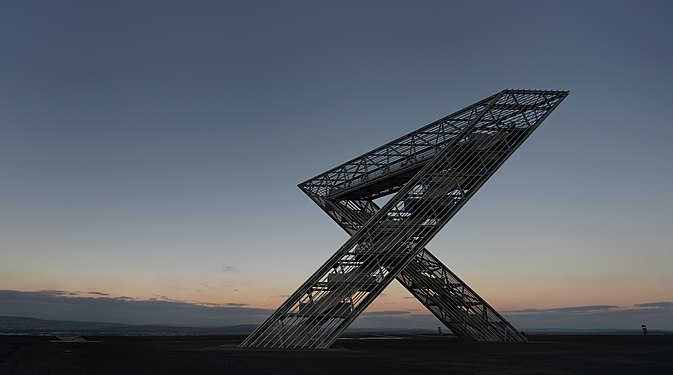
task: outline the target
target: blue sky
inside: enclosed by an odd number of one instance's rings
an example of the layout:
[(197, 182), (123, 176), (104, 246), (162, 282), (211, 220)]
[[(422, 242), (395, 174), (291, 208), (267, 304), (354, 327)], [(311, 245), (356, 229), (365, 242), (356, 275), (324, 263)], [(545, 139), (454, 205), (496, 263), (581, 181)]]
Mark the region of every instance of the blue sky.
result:
[[(453, 2), (188, 1), (10, 1), (0, 4), (0, 254), (0, 289), (25, 292), (86, 290), (143, 300), (156, 298), (221, 305), (237, 304), (256, 309), (273, 309), (346, 240), (346, 235), (295, 187), (297, 183), (504, 88), (566, 89), (572, 94), (427, 247), (499, 310), (548, 309), (577, 306), (620, 306), (673, 301), (673, 167), (673, 134), (672, 119), (673, 7), (667, 2)], [(393, 284), (369, 311), (425, 311), (399, 287)], [(9, 306), (0, 302), (0, 316)]]

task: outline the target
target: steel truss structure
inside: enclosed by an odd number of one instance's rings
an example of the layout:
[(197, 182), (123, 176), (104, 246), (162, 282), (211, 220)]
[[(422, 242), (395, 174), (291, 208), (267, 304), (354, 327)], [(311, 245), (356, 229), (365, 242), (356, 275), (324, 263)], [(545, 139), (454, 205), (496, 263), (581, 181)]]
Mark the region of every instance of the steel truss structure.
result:
[[(271, 349), (327, 349), (356, 318), (395, 278), (459, 338), (478, 341), (527, 341), (524, 337), (484, 300), (427, 250), (425, 246), (467, 201), (562, 101), (568, 95), (568, 91), (504, 90), (302, 183), (298, 186), (339, 225), (351, 235), (350, 239), (342, 246), (261, 325), (241, 343), (240, 348)], [(395, 194), (382, 208), (377, 205), (374, 199)]]

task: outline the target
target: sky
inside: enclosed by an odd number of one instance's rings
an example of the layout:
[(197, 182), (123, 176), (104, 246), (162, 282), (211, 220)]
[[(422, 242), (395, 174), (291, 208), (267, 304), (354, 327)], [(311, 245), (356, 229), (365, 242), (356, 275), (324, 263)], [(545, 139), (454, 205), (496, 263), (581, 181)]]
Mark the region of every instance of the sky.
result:
[[(208, 325), (260, 323), (346, 240), (348, 236), (295, 186), (302, 181), (505, 88), (570, 90), (570, 95), (433, 240), (427, 248), (518, 327), (637, 328), (644, 322), (653, 329), (673, 329), (673, 125), (673, 40), (673, 5), (666, 1), (552, 1), (468, 2), (428, 1), (21, 1), (0, 2), (0, 217), (0, 315), (100, 321)], [(362, 326), (434, 327), (439, 323), (395, 281), (356, 323)]]

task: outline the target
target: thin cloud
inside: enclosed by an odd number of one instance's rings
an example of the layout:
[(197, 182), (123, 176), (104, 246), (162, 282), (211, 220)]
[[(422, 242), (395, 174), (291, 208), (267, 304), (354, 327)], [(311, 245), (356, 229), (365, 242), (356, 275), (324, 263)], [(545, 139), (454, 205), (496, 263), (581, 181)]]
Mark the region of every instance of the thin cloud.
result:
[(81, 292), (64, 291), (60, 290), (40, 290), (39, 293), (42, 293), (50, 295), (59, 296), (77, 296), (81, 294)]
[(665, 302), (655, 302), (639, 304), (633, 305), (640, 308), (653, 309), (673, 309), (673, 302), (667, 301)]
[(39, 292), (52, 295), (64, 296), (69, 297), (75, 297), (98, 296), (111, 296), (107, 293), (95, 291), (74, 291), (52, 290), (40, 290)]
[(591, 305), (587, 306), (562, 307), (556, 308), (536, 309), (534, 308), (505, 311), (508, 313), (517, 313), (534, 314), (557, 313), (583, 313), (602, 312), (611, 310), (619, 308), (619, 306), (613, 305)]
[(388, 311), (367, 312), (365, 312), (361, 315), (368, 317), (383, 316), (398, 316), (403, 315), (410, 314), (410, 311), (394, 310), (390, 310)]
[(231, 307), (244, 307), (248, 306), (248, 304), (242, 303), (226, 303), (222, 306)]

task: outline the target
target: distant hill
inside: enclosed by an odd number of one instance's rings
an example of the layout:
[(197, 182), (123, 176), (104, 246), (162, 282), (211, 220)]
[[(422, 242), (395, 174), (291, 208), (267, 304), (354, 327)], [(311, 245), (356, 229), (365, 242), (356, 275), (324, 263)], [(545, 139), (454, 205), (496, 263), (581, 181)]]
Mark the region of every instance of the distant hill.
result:
[(26, 317), (0, 316), (0, 334), (42, 334), (57, 333), (102, 334), (145, 335), (200, 334), (247, 334), (253, 331), (257, 326), (250, 324), (219, 327), (188, 327), (161, 325), (133, 325), (99, 322), (66, 321), (56, 320), (48, 320)]
[[(247, 324), (217, 327), (193, 327), (162, 325), (135, 325), (98, 322), (49, 320), (27, 317), (0, 316), (0, 334), (28, 334), (43, 335), (47, 334), (108, 335), (228, 335), (232, 334), (247, 335), (258, 327), (253, 324)], [(523, 329), (527, 334), (535, 335), (642, 335), (642, 331), (638, 330), (608, 329), (578, 329), (550, 328), (548, 329)], [(381, 328), (348, 328), (345, 333), (350, 336), (358, 336), (366, 334), (409, 334), (414, 335), (437, 334), (437, 330), (431, 329)], [(672, 334), (673, 331), (649, 330), (650, 335)], [(445, 336), (452, 333), (448, 330), (444, 330)]]
[(27, 317), (0, 316), (0, 331), (29, 331), (54, 330), (93, 329), (93, 330), (123, 328), (128, 326), (121, 324), (98, 322), (60, 321), (62, 320), (45, 320)]
[[(0, 316), (0, 334), (42, 334), (65, 333), (111, 335), (117, 334), (124, 335), (177, 335), (181, 334), (192, 335), (223, 334), (250, 334), (258, 325), (248, 324), (218, 327), (193, 327), (162, 325), (135, 325), (100, 322), (49, 320), (27, 317)], [(437, 331), (429, 329), (381, 328), (350, 328), (346, 330), (346, 334), (357, 335), (373, 333), (384, 334), (431, 334)], [(447, 334), (451, 333), (447, 329)]]

